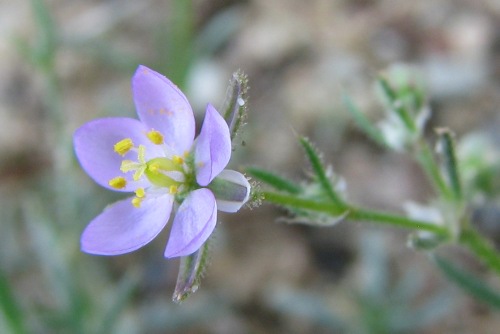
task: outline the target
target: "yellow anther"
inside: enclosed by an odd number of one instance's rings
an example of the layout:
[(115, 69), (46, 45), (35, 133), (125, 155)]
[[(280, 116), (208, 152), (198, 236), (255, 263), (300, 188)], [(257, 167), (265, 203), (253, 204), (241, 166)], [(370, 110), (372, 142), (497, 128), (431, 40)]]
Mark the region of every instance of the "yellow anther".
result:
[(141, 204), (143, 199), (138, 197), (134, 197), (131, 202), (134, 207), (139, 208)]
[(179, 165), (182, 165), (184, 161), (185, 160), (181, 157), (177, 155), (175, 155), (172, 157), (172, 161), (175, 163)]
[(132, 139), (128, 138), (126, 138), (118, 142), (114, 145), (114, 151), (120, 155), (123, 156), (133, 148), (134, 146)]
[(146, 195), (145, 192), (144, 188), (140, 187), (141, 188), (137, 188), (135, 191), (136, 196), (132, 199), (132, 203), (134, 207), (139, 208)]
[(136, 189), (135, 192), (136, 196), (139, 198), (144, 198), (145, 196), (145, 192), (144, 188), (141, 187), (141, 188)]
[(122, 189), (126, 186), (127, 182), (125, 178), (120, 176), (112, 179), (107, 183), (112, 187), (116, 189)]
[(175, 185), (171, 185), (169, 188), (169, 193), (173, 195), (177, 193), (178, 191), (178, 187)]
[(148, 139), (153, 143), (157, 145), (163, 144), (164, 142), (163, 136), (160, 132), (155, 130), (152, 130), (147, 133), (147, 135)]

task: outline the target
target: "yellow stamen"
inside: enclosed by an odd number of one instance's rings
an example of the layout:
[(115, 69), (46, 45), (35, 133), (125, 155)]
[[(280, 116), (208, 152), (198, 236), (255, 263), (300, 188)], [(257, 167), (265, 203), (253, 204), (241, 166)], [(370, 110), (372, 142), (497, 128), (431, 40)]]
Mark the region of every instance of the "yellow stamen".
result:
[(139, 163), (143, 164), (147, 163), (145, 161), (145, 146), (143, 145), (139, 145), (138, 150), (138, 159)]
[(145, 168), (146, 167), (142, 166), (136, 170), (133, 176), (134, 181), (139, 181), (143, 174), (144, 174)]
[(126, 186), (127, 182), (125, 178), (120, 176), (118, 177), (116, 177), (110, 180), (108, 184), (112, 187), (116, 189), (122, 189)]
[(148, 139), (153, 143), (157, 145), (163, 144), (164, 143), (164, 139), (162, 134), (159, 132), (155, 130), (152, 130), (147, 133), (147, 135)]
[(146, 168), (146, 164), (139, 163), (129, 160), (125, 160), (121, 162), (120, 170), (125, 173), (131, 171), (135, 171), (133, 177), (134, 181), (138, 181), (142, 176), (143, 175)]
[(120, 167), (120, 170), (125, 173), (131, 171), (136, 170), (139, 164), (131, 160), (123, 160)]
[(114, 145), (114, 151), (120, 155), (123, 156), (128, 152), (135, 146), (130, 138), (126, 138), (118, 142)]
[(145, 146), (140, 144), (137, 150), (138, 154), (138, 162), (135, 162), (131, 160), (123, 160), (121, 164), (120, 169), (122, 172), (127, 173), (125, 172), (135, 171), (133, 177), (134, 180), (137, 181), (141, 178), (144, 173), (146, 169), (145, 154)]
[(175, 163), (179, 165), (182, 165), (184, 161), (185, 160), (181, 157), (177, 155), (175, 155), (172, 157), (172, 161)]
[(132, 203), (134, 207), (139, 208), (141, 204), (145, 197), (145, 192), (144, 188), (140, 187), (135, 190), (136, 198), (135, 196), (132, 200)]
[(144, 188), (141, 187), (141, 188), (136, 189), (135, 192), (136, 196), (139, 198), (144, 198), (145, 196), (145, 192)]
[(178, 187), (175, 185), (171, 185), (169, 188), (169, 193), (173, 195), (177, 193), (178, 191)]
[(139, 208), (141, 204), (143, 199), (138, 197), (134, 197), (131, 202), (134, 207)]

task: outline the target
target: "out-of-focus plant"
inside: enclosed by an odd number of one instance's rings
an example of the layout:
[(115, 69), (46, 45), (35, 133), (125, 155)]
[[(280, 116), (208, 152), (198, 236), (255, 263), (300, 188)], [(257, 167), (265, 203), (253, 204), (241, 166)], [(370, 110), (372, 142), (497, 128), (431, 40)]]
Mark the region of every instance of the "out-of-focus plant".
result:
[[(376, 82), (377, 92), (381, 99), (385, 114), (385, 118), (375, 123), (362, 112), (347, 95), (344, 102), (358, 127), (370, 138), (384, 148), (409, 155), (418, 163), (434, 188), (435, 196), (425, 204), (403, 203), (408, 215), (401, 215), (362, 208), (350, 202), (345, 193), (345, 183), (341, 177), (334, 174), (331, 167), (325, 165), (315, 147), (307, 138), (299, 137), (298, 141), (304, 150), (312, 169), (312, 177), (308, 182), (296, 183), (275, 173), (256, 168), (249, 168), (248, 173), (261, 182), (268, 185), (270, 189), (254, 193), (256, 197), (261, 196), (265, 201), (285, 207), (290, 211), (295, 222), (316, 226), (329, 226), (341, 220), (366, 222), (395, 226), (412, 230), (407, 244), (415, 249), (428, 251), (433, 257), (442, 245), (457, 244), (469, 249), (486, 267), (500, 275), (500, 256), (490, 240), (478, 232), (471, 219), (473, 208), (485, 200), (498, 202), (500, 190), (496, 186), (500, 179), (498, 153), (494, 146), (484, 144), (485, 138), (480, 141), (459, 142), (457, 151), (455, 134), (449, 128), (437, 128), (434, 132), (436, 144), (432, 145), (424, 136), (424, 130), (430, 111), (426, 95), (420, 83), (408, 68), (396, 67), (379, 76)], [(478, 289), (486, 284), (462, 271), (443, 257), (439, 257), (434, 261), (446, 276), (460, 286), (491, 305), (496, 306), (493, 290), (488, 288)]]
[[(404, 268), (399, 279), (390, 280), (391, 271), (387, 248), (387, 238), (381, 231), (362, 233), (359, 242), (360, 257), (359, 268), (360, 272), (356, 279), (349, 280), (348, 287), (334, 293), (324, 293), (320, 294), (316, 291), (302, 291), (281, 286), (273, 287), (266, 290), (265, 299), (268, 306), (285, 317), (299, 318), (320, 332), (359, 333), (413, 333), (428, 327), (454, 311), (454, 296), (451, 289), (443, 289), (429, 296), (422, 297), (425, 293), (425, 274), (413, 267)], [(347, 304), (347, 307), (335, 307), (340, 304)]]
[[(41, 0), (32, 0), (31, 4), (37, 35), (32, 43), (20, 38), (14, 40), (20, 53), (33, 69), (33, 75), (42, 79), (42, 107), (45, 111), (43, 122), (47, 134), (38, 145), (51, 149), (42, 149), (53, 167), (48, 173), (45, 169), (26, 182), (26, 189), (20, 189), (23, 200), (14, 199), (2, 205), (4, 216), (12, 212), (3, 227), (9, 228), (9, 218), (22, 223), (11, 227), (10, 233), (1, 236), (9, 243), (1, 242), (8, 247), (13, 243), (25, 245), (24, 253), (11, 262), (5, 258), (0, 267), (0, 309), (5, 323), (1, 321), (0, 331), (10, 333), (53, 332), (92, 333), (107, 333), (119, 330), (119, 316), (126, 307), (128, 299), (136, 286), (137, 274), (131, 271), (115, 288), (103, 290), (111, 279), (87, 262), (76, 261), (79, 253), (77, 247), (68, 242), (78, 235), (79, 225), (67, 223), (76, 220), (78, 216), (85, 216), (85, 211), (94, 204), (85, 200), (88, 190), (84, 187), (77, 187), (78, 181), (72, 159), (67, 113), (63, 111), (62, 88), (57, 72), (56, 59), (62, 43), (61, 36), (48, 6)], [(36, 296), (20, 287), (28, 282), (37, 292)], [(97, 274), (91, 279), (85, 274), (92, 271)]]

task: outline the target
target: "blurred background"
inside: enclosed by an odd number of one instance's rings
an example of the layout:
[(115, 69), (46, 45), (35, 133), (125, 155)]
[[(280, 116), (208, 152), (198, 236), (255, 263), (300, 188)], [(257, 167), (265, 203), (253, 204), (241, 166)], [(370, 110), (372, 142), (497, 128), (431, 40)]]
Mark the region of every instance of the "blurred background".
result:
[[(230, 167), (241, 170), (250, 165), (281, 172), (285, 176), (299, 181), (307, 175), (306, 160), (296, 140), (296, 134), (307, 135), (324, 154), (324, 158), (347, 182), (348, 196), (355, 204), (400, 212), (406, 200), (425, 202), (433, 194), (420, 171), (408, 156), (382, 151), (355, 128), (341, 100), (345, 92), (374, 120), (382, 113), (372, 88), (377, 73), (397, 64), (409, 64), (418, 72), (426, 87), (433, 112), (429, 126), (430, 140), (435, 126), (450, 126), (460, 138), (471, 133), (488, 133), (500, 143), (500, 1), (428, 0), (417, 1), (375, 0), (192, 0), (91, 0), (0, 0), (0, 333), (495, 333), (500, 324), (498, 315), (445, 281), (425, 255), (406, 248), (407, 231), (343, 222), (332, 228), (316, 228), (282, 223), (286, 212), (266, 204), (231, 215), (220, 215), (220, 223), (214, 237), (210, 264), (200, 290), (179, 306), (171, 302), (179, 262), (162, 258), (168, 231), (137, 252), (117, 257), (96, 257), (79, 252), (79, 237), (86, 224), (119, 196), (97, 186), (81, 171), (72, 151), (72, 132), (90, 119), (108, 116), (135, 116), (129, 81), (139, 63), (165, 74), (185, 91), (201, 123), (207, 101), (222, 107), (231, 72), (241, 68), (250, 79), (249, 117)], [(481, 267), (464, 252), (453, 249), (474, 273), (485, 275)]]

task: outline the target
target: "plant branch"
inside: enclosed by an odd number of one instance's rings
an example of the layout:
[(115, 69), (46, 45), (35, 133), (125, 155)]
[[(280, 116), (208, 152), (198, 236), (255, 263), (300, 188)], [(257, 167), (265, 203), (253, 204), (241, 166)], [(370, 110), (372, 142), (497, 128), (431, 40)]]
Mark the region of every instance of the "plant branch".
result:
[(281, 205), (287, 207), (320, 212), (335, 217), (345, 214), (345, 219), (389, 225), (410, 229), (428, 231), (443, 236), (448, 236), (448, 232), (446, 228), (434, 224), (427, 221), (416, 220), (401, 216), (383, 212), (362, 209), (347, 205), (336, 205), (330, 202), (318, 201), (300, 198), (292, 195), (269, 192), (262, 192), (263, 199), (271, 203)]

